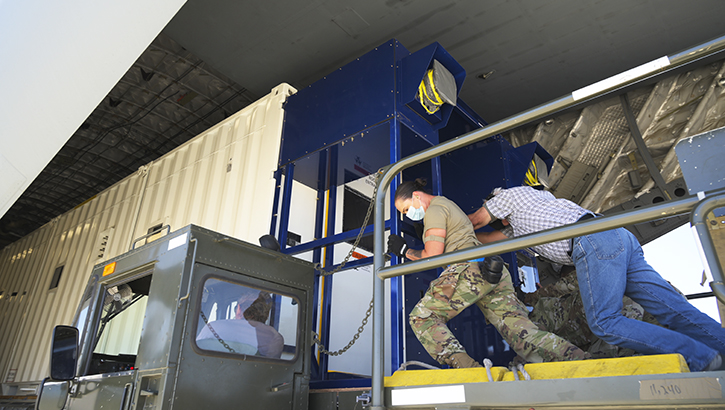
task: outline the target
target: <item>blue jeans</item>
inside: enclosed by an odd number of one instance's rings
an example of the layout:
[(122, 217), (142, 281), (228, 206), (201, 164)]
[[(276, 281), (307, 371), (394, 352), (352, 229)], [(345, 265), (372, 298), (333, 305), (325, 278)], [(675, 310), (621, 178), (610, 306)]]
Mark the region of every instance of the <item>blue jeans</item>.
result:
[[(679, 353), (685, 358), (691, 371), (702, 371), (719, 352), (725, 356), (725, 331), (720, 324), (694, 307), (666, 281), (645, 261), (641, 247), (636, 238), (626, 229), (621, 228), (575, 238), (573, 242), (572, 257), (575, 263), (579, 285), (588, 323), (593, 333), (608, 343), (632, 349), (643, 354)], [(623, 294), (640, 304), (666, 328), (627, 318), (621, 314)]]

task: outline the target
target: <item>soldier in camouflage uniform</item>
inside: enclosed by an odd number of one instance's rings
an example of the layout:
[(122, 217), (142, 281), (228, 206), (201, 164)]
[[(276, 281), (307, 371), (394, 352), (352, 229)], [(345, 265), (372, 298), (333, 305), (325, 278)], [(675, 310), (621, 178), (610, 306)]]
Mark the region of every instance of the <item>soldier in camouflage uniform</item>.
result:
[(528, 317), (529, 312), (516, 296), (509, 271), (504, 268), (504, 274), (499, 284), (491, 284), (483, 280), (478, 263), (460, 263), (448, 267), (436, 280), (432, 281), (427, 292), (410, 313), (410, 324), (416, 335), (431, 356), (437, 359), (448, 357), (454, 353), (466, 351), (444, 324), (470, 305), (475, 304), (480, 308), (488, 322), (492, 324), (509, 344), (513, 350), (529, 362), (579, 360), (587, 357), (582, 350), (558, 336), (538, 328)]
[[(413, 309), (409, 317), (412, 329), (430, 355), (440, 363), (455, 367), (481, 367), (468, 354), (446, 325), (448, 321), (470, 305), (476, 304), (514, 350), (528, 361), (535, 362), (558, 360), (574, 360), (588, 358), (588, 354), (560, 337), (541, 330), (528, 319), (528, 311), (521, 301), (516, 297), (509, 272), (504, 268), (502, 279), (496, 284), (487, 282), (481, 273), (478, 262), (449, 265), (436, 280), (432, 281), (426, 293)], [(423, 238), (425, 245), (425, 250), (409, 250), (404, 238), (391, 234), (388, 241), (388, 253), (414, 260), (479, 245), (468, 217), (452, 201), (440, 196), (433, 196), (422, 191), (423, 180), (401, 184), (396, 191), (395, 207), (413, 221), (424, 220)]]
[[(605, 358), (631, 356), (635, 354), (634, 350), (616, 346), (605, 342), (592, 333), (587, 323), (583, 303), (579, 291), (576, 271), (565, 267), (560, 278), (555, 282), (540, 288), (536, 292), (525, 294), (524, 301), (527, 305), (533, 306), (533, 310), (528, 316), (540, 329), (545, 329), (566, 339), (589, 353), (593, 358)], [(660, 325), (653, 316), (645, 311), (643, 307), (625, 295), (623, 299), (622, 314), (628, 318), (643, 321), (657, 325)]]

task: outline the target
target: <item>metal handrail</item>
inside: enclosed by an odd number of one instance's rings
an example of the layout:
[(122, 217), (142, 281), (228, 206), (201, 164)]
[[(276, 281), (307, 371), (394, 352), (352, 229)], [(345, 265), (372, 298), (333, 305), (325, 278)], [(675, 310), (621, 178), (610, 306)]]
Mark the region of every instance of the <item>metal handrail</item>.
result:
[[(587, 234), (618, 228), (657, 219), (665, 218), (687, 213), (697, 206), (699, 202), (697, 195), (657, 204), (572, 224), (475, 247), (465, 249), (415, 261), (383, 268), (377, 272), (379, 278), (385, 279), (479, 258), (510, 252), (543, 244), (581, 236)], [(725, 198), (725, 192), (719, 193), (719, 197)]]
[(717, 208), (725, 206), (725, 195), (708, 197), (701, 201), (691, 213), (691, 224), (700, 241), (702, 251), (705, 258), (705, 269), (709, 271), (713, 280), (710, 284), (711, 289), (715, 295), (721, 302), (725, 303), (725, 285), (723, 282), (723, 274), (719, 259), (706, 223), (707, 215), (712, 211)]
[(152, 232), (148, 233), (133, 240), (132, 241), (130, 245), (129, 250), (131, 250), (135, 249), (135, 245), (142, 239), (146, 239), (154, 235), (160, 234), (165, 228), (166, 230), (166, 235), (169, 235), (170, 231), (171, 228), (169, 224), (162, 225), (159, 229)]
[[(568, 95), (456, 138), (407, 157), (381, 170), (381, 177), (377, 189), (385, 192), (396, 175), (405, 169), (422, 162), (458, 149), (497, 134), (501, 133), (581, 103), (621, 89), (626, 86), (651, 78), (725, 49), (725, 35), (675, 54), (661, 58), (575, 91)], [(374, 281), (373, 291), (374, 301), (373, 328), (372, 399), (371, 408), (377, 410), (383, 409), (384, 334), (384, 291), (383, 280), (378, 277)], [(385, 195), (378, 194), (375, 202), (374, 233), (374, 270), (376, 274), (380, 273), (385, 264), (383, 244), (384, 240), (384, 229)]]

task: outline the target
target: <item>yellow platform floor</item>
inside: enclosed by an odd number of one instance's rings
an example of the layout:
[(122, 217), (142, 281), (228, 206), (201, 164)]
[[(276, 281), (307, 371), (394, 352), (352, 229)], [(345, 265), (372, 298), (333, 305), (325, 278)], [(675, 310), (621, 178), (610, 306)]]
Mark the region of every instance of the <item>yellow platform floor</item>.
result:
[[(604, 377), (636, 375), (678, 373), (689, 372), (689, 369), (683, 357), (677, 354), (634, 356), (630, 357), (576, 361), (540, 363), (527, 364), (523, 367), (532, 380), (579, 378)], [(502, 381), (511, 381), (515, 380), (513, 372), (508, 372), (503, 377)], [(524, 375), (519, 374), (522, 380)]]
[[(391, 377), (386, 377), (384, 383), (385, 387), (417, 386), (426, 385), (454, 384), (488, 382), (489, 381), (485, 367), (479, 368), (451, 369), (425, 370), (412, 370), (396, 371)], [(503, 367), (492, 367), (491, 372), (493, 381), (500, 381), (506, 372), (511, 372)]]
[[(666, 355), (653, 355), (606, 359), (597, 359), (578, 361), (539, 363), (528, 364), (523, 367), (532, 380), (580, 378), (605, 377), (653, 374), (662, 374), (690, 372), (683, 357), (678, 354), (668, 354)], [(385, 378), (385, 387), (436, 385), (486, 382), (490, 381), (485, 368), (471, 368), (467, 369), (415, 370), (396, 371), (392, 376)], [(492, 367), (491, 372), (493, 381), (515, 381), (513, 372), (503, 367)], [(524, 377), (519, 371), (519, 377), (522, 381)]]

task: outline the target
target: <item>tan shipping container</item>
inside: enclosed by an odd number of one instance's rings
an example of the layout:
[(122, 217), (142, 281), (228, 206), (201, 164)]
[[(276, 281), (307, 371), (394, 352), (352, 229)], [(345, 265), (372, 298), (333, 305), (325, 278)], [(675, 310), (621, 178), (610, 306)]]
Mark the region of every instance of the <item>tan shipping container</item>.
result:
[(71, 323), (90, 271), (94, 265), (128, 251), (135, 238), (142, 237), (159, 224), (168, 226), (171, 231), (193, 223), (253, 243), (270, 230), (275, 184), (273, 173), (277, 167), (284, 116), (282, 105), (288, 96), (297, 91), (287, 84), (281, 84), (264, 97), (82, 204), (0, 251), (0, 358), (0, 376), (6, 390), (12, 390), (12, 385), (38, 381), (46, 377), (49, 371), (49, 348), (54, 325)]

